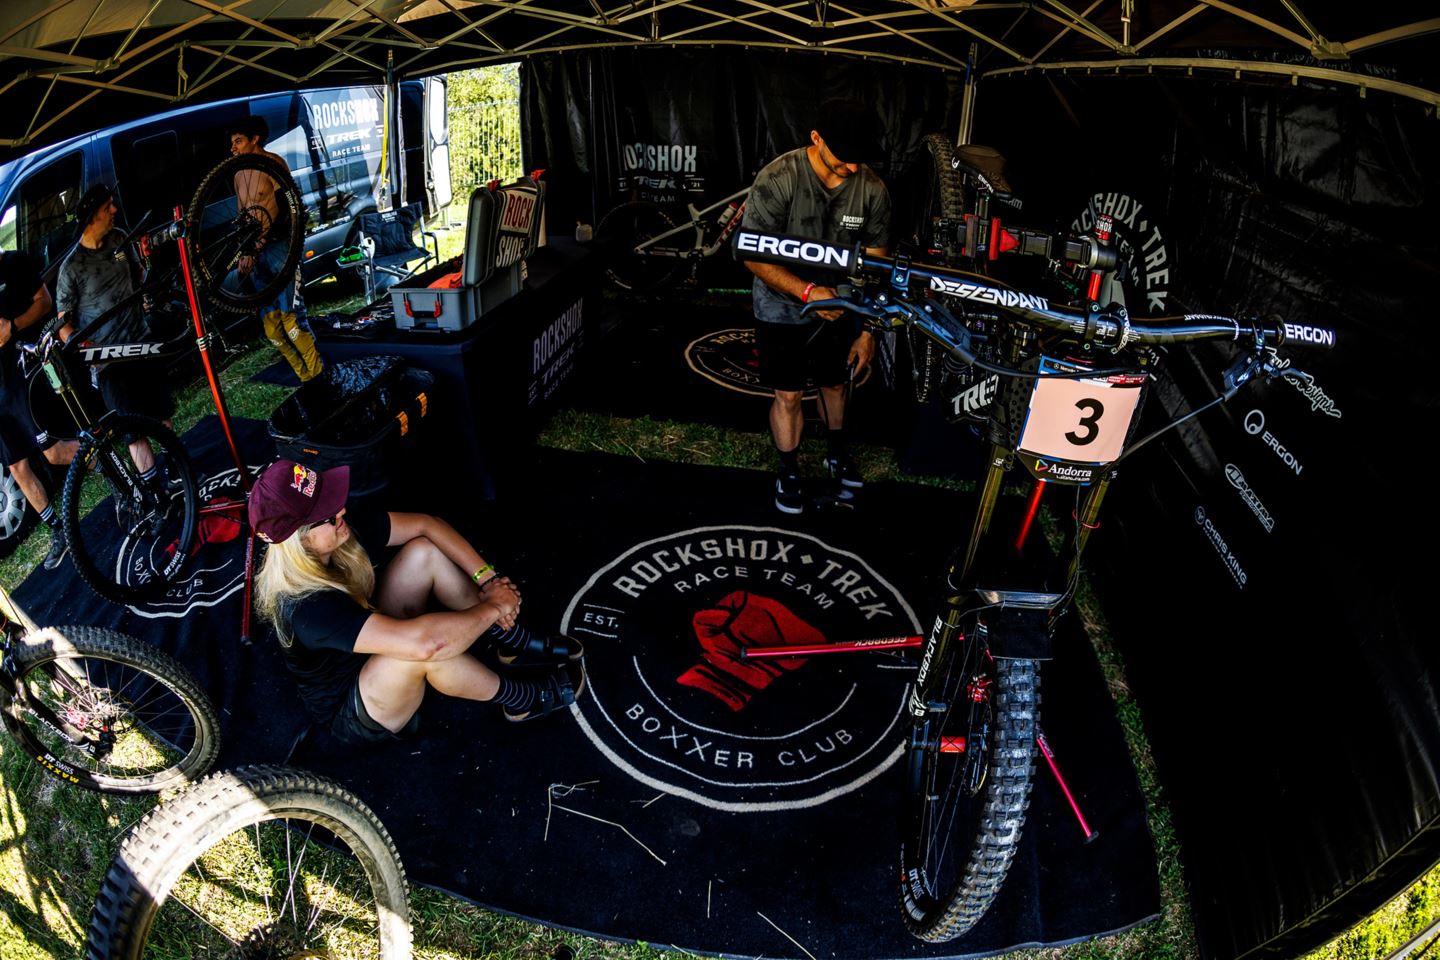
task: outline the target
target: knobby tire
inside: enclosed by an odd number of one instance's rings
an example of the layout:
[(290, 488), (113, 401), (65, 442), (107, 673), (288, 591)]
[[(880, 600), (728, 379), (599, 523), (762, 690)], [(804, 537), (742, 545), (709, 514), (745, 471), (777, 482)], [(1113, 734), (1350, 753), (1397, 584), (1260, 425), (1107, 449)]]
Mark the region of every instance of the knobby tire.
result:
[[(961, 221), (964, 213), (963, 178), (953, 163), (954, 149), (947, 135), (932, 133), (924, 137), (924, 143), (931, 156), (934, 172), (927, 209), (922, 215), (920, 229), (926, 232), (915, 240), (922, 249), (930, 249), (935, 245), (934, 222), (941, 218), (954, 222)], [(917, 403), (925, 403), (935, 394), (942, 377), (942, 349), (928, 337), (915, 334), (912, 326), (907, 326), (907, 337), (914, 368), (914, 386)], [(944, 240), (945, 263), (958, 266), (960, 248), (951, 241)]]
[[(155, 599), (184, 574), (198, 524), (197, 485), (192, 465), (176, 435), (157, 420), (137, 415), (111, 414), (83, 442), (65, 477), (61, 506), (63, 527), (77, 572), (83, 581), (104, 598), (118, 604), (139, 604)], [(173, 569), (166, 567), (147, 580), (129, 583), (118, 557), (112, 560), (101, 551), (102, 542), (111, 532), (107, 525), (93, 525), (87, 531), (81, 523), (83, 492), (91, 463), (108, 488), (112, 501), (96, 508), (108, 511), (121, 501), (149, 505), (138, 509), (147, 520), (140, 529), (121, 533), (121, 549), (133, 538), (132, 556), (148, 550), (153, 554), (175, 561)], [(165, 464), (166, 474), (178, 481), (179, 491), (167, 492), (161, 487), (146, 488), (129, 456), (125, 436), (148, 437), (158, 462)], [(117, 468), (108, 453), (114, 452), (120, 464)]]
[[(208, 903), (176, 905), (162, 917), (158, 917), (191, 867), (210, 850), (228, 844), (260, 843), (261, 825), (275, 820), (275, 830), (283, 829), (285, 857), (324, 856), (310, 836), (318, 830), (330, 845), (340, 847), (358, 864), (375, 905), (375, 930), (364, 932), (364, 955), (386, 960), (405, 960), (412, 953), (407, 880), (393, 841), (375, 814), (344, 787), (324, 777), (291, 768), (258, 766), (213, 774), (152, 810), (127, 836), (104, 879), (88, 926), (86, 960), (137, 960), (148, 955), (151, 938), (178, 937), (181, 950), (191, 948), (184, 931), (185, 924), (202, 923), (205, 931), (231, 942), (229, 957), (350, 955), (350, 951), (332, 952), (322, 944), (297, 942), (323, 937), (299, 920), (285, 920), (287, 908), (298, 915), (300, 895), (282, 890), (264, 908), (279, 910), (274, 921), (249, 930), (221, 931), (229, 918), (203, 915)], [(232, 878), (205, 873), (206, 882), (229, 894), (251, 876)], [(355, 899), (349, 891), (328, 904), (341, 911)], [(291, 891), (302, 890), (312, 875), (291, 876)], [(304, 908), (308, 919), (313, 904), (306, 892)], [(353, 921), (339, 932), (352, 934)], [(291, 844), (305, 850), (292, 854)], [(317, 870), (313, 857), (306, 866)]]
[[(93, 626), (67, 626), (38, 629), (14, 648), (14, 671), (20, 695), (3, 694), (3, 722), (26, 754), (48, 772), (66, 782), (102, 793), (156, 793), (201, 777), (214, 762), (220, 746), (219, 722), (213, 706), (195, 677), (173, 657), (133, 637)], [(102, 727), (115, 737), (114, 748), (103, 761), (87, 753), (84, 747), (69, 743), (28, 705), (34, 701), (93, 735)]]
[[(209, 295), (209, 302), (218, 309), (234, 313), (251, 313), (272, 303), (286, 285), (295, 283), (295, 272), (301, 256), (306, 218), (298, 190), (288, 170), (268, 157), (256, 154), (241, 154), (229, 158), (207, 174), (196, 191), (189, 210), (191, 265), (197, 282)], [(250, 291), (228, 291), (222, 288), (223, 281), (236, 268), (240, 257), (254, 253), (260, 248), (260, 234), (269, 228), (266, 215), (238, 211), (235, 217), (223, 222), (206, 224), (207, 208), (236, 196), (233, 177), (243, 171), (260, 171), (277, 183), (276, 197), (279, 208), (279, 239), (288, 245), (283, 265), (268, 282)]]
[[(942, 754), (938, 749), (912, 750), (907, 767), (907, 812), (902, 831), (901, 894), (903, 920), (913, 935), (930, 942), (950, 941), (969, 932), (995, 902), (1020, 843), (1035, 769), (1036, 733), (1039, 717), (1039, 661), (1019, 659), (993, 660), (993, 696), (984, 780), (974, 797), (965, 796), (955, 781), (956, 754)], [(941, 702), (946, 704), (937, 735), (965, 735), (952, 728), (965, 698), (964, 675), (945, 681)]]

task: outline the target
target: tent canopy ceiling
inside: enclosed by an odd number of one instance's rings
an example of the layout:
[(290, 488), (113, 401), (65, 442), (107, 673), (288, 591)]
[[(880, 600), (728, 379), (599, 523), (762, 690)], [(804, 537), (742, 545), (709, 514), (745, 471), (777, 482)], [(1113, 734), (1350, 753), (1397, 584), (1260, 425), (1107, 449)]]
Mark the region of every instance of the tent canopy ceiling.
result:
[(4, 0), (0, 25), (0, 160), (112, 123), (179, 106), (296, 87), (380, 82), (392, 55), (394, 75), (403, 79), (566, 50), (647, 46), (725, 46), (777, 48), (899, 61), (947, 71), (965, 71), (972, 49), (978, 77), (1037, 70), (1223, 70), (1235, 76), (1330, 82), (1394, 94), (1439, 107), (1433, 50), (1440, 19), (1416, 20), (1388, 4), (1338, 4), (1321, 0), (1248, 0), (1244, 5), (1213, 0), (1033, 0), (859, 0), (853, 3), (716, 0), (703, 4), (664, 0), (619, 3), (602, 0)]

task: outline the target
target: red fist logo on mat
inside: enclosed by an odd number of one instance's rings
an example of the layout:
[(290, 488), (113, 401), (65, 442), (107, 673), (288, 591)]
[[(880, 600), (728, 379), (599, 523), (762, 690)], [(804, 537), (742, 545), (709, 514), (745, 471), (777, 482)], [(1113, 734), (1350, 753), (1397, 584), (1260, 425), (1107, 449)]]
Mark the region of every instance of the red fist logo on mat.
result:
[(742, 711), (756, 691), (762, 690), (786, 671), (798, 669), (807, 661), (804, 657), (740, 660), (740, 649), (750, 647), (824, 643), (824, 635), (775, 599), (736, 590), (718, 601), (715, 606), (697, 612), (693, 618), (693, 626), (705, 660), (678, 677), (678, 683), (701, 690), (719, 699), (734, 711)]

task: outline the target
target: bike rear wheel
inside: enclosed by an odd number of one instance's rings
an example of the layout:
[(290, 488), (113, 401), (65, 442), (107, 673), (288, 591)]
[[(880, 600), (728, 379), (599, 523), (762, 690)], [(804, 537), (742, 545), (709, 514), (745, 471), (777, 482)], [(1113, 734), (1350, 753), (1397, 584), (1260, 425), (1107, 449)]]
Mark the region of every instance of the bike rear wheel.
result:
[(950, 941), (968, 932), (994, 903), (1019, 846), (1033, 779), (1039, 711), (1039, 664), (1036, 660), (990, 659), (980, 630), (966, 641), (936, 681), (932, 708), (925, 722), (916, 725), (907, 762), (907, 807), (902, 827), (901, 874), (902, 915), (907, 928), (918, 938), (933, 942)]
[[(78, 574), (98, 595), (118, 604), (142, 603), (154, 599), (184, 574), (199, 518), (194, 470), (177, 436), (157, 420), (137, 415), (109, 414), (85, 438), (65, 477), (62, 507), (63, 526)], [(144, 481), (130, 454), (130, 442), (146, 439), (160, 468), (154, 477)], [(107, 497), (112, 501), (98, 509), (114, 509), (119, 527), (93, 519), (81, 524), (81, 514)]]
[(142, 957), (348, 957), (399, 960), (410, 957), (411, 939), (407, 881), (393, 842), (376, 815), (349, 791), (331, 780), (299, 770), (275, 767), (251, 767), (214, 774), (151, 811), (125, 839), (103, 882), (89, 925), (86, 960), (137, 960)]
[[(172, 657), (132, 637), (94, 626), (48, 627), (31, 634), (14, 648), (15, 694), (6, 697), (3, 707), (4, 724), (26, 753), (50, 773), (67, 782), (103, 793), (155, 793), (201, 777), (213, 763), (220, 745), (219, 724), (212, 704), (192, 674)], [(51, 724), (58, 719), (80, 733), (80, 743), (73, 742)]]
[[(953, 226), (963, 221), (964, 209), (963, 178), (954, 164), (954, 149), (949, 137), (934, 132), (926, 136), (923, 141), (931, 157), (934, 176), (928, 180), (929, 188), (914, 241), (921, 250), (941, 250), (948, 265), (959, 266), (961, 248), (956, 241)], [(937, 392), (943, 375), (941, 348), (928, 337), (915, 333), (912, 326), (906, 325), (907, 343), (911, 354), (916, 402), (925, 403)], [(942, 219), (952, 226), (942, 232), (939, 228)]]
[[(272, 303), (287, 284), (294, 284), (302, 250), (306, 215), (293, 179), (282, 165), (262, 154), (239, 154), (221, 163), (202, 180), (188, 211), (191, 232), (188, 240), (193, 274), (216, 308), (233, 313), (251, 313)], [(236, 183), (262, 174), (275, 181), (276, 216), (262, 206), (241, 204)], [(251, 267), (243, 275), (239, 270), (241, 257), (251, 258)]]
[(676, 225), (660, 207), (646, 201), (630, 201), (614, 208), (599, 222), (595, 238), (614, 245), (613, 258), (605, 276), (618, 288), (635, 292), (644, 292), (666, 284), (680, 271), (683, 262), (680, 258), (653, 256), (635, 252), (634, 248), (644, 241), (673, 229)]

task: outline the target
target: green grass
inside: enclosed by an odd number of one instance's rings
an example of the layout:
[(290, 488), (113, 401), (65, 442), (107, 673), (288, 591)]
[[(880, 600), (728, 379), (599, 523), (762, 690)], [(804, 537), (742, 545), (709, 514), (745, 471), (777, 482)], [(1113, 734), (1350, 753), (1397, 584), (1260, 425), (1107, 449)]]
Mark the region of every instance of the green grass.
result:
[[(80, 951), (94, 894), (124, 831), (151, 807), (152, 798), (122, 799), (59, 786), (0, 736), (0, 954), (6, 960), (74, 957)], [(1021, 951), (1010, 956), (1033, 960), (1188, 960), (1198, 956), (1179, 844), (1144, 731), (1144, 717), (1126, 685), (1123, 659), (1112, 643), (1104, 612), (1086, 584), (1082, 584), (1076, 607), (1094, 643), (1144, 791), (1150, 829), (1156, 843), (1162, 898), (1161, 917), (1124, 934), (1059, 949)], [(411, 898), (418, 958), (543, 960), (561, 943), (569, 943), (583, 959), (648, 960), (662, 954), (652, 948), (575, 936), (489, 912), (443, 893), (416, 888)], [(766, 433), (737, 431), (649, 418), (612, 418), (560, 410), (543, 431), (539, 443), (561, 449), (604, 452), (639, 458), (770, 470), (773, 453)], [(1440, 871), (1439, 867), (1394, 902), (1308, 960), (1377, 960), (1440, 915)], [(287, 393), (286, 389), (249, 382), (248, 376), (276, 359), (270, 347), (252, 344), (228, 363), (221, 375), (232, 415), (264, 418)], [(973, 484), (902, 475), (884, 448), (861, 446), (855, 452), (869, 478), (964, 491)], [(0, 581), (13, 586), (37, 566), (48, 544), (48, 533), (38, 529), (0, 568)], [(183, 432), (213, 409), (206, 386), (195, 381), (177, 394), (176, 432)], [(802, 447), (802, 464), (814, 474), (823, 451), (814, 440)], [(312, 311), (338, 309), (312, 293)], [(1052, 535), (1058, 526), (1048, 518), (1045, 530)]]

